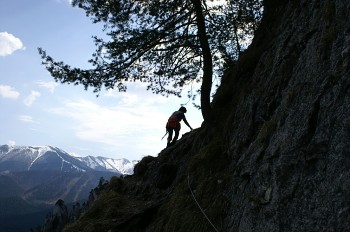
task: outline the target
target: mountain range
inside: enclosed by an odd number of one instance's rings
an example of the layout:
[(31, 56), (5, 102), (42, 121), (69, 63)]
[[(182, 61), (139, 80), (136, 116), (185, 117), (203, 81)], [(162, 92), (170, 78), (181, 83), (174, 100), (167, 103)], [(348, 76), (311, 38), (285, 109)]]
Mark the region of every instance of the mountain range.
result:
[[(108, 180), (113, 176), (128, 175), (132, 174), (134, 166), (137, 161), (130, 161), (126, 159), (115, 159), (98, 156), (77, 157), (66, 152), (56, 147), (50, 146), (20, 146), (0, 145), (0, 226), (1, 232), (23, 231), (23, 228), (29, 228), (41, 223), (41, 221), (45, 216), (49, 209), (58, 199), (62, 199), (67, 203), (79, 202), (87, 199), (89, 192), (97, 186), (101, 178)], [(21, 223), (17, 223), (20, 217)]]
[(115, 159), (98, 156), (98, 157), (91, 156), (79, 157), (72, 155), (56, 147), (48, 146), (18, 146), (2, 145), (0, 148), (0, 172), (8, 171), (13, 172), (23, 171), (46, 170), (68, 172), (74, 172), (101, 171), (114, 172), (118, 174), (132, 174), (134, 165), (138, 161), (130, 161), (126, 159)]

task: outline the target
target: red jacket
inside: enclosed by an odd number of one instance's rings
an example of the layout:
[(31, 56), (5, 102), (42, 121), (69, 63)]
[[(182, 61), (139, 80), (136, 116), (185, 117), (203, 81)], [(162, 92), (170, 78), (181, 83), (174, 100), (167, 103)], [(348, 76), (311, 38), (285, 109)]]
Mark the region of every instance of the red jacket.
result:
[(169, 118), (167, 124), (166, 123), (166, 128), (173, 129), (180, 129), (181, 127), (180, 122), (182, 119), (186, 119), (185, 116), (184, 112), (180, 111), (175, 111)]

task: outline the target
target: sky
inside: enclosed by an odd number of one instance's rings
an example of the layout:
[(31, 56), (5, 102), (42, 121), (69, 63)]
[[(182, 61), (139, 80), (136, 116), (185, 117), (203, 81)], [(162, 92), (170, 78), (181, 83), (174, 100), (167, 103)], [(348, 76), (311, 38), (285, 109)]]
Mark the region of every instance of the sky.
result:
[[(200, 110), (194, 108), (187, 98), (165, 97), (146, 91), (146, 87), (136, 83), (129, 83), (127, 92), (110, 91), (102, 90), (97, 98), (92, 90), (85, 91), (83, 86), (77, 86), (57, 83), (47, 70), (42, 66), (38, 48), (43, 48), (47, 53), (58, 61), (62, 61), (75, 67), (89, 68), (88, 61), (95, 50), (93, 36), (103, 37), (102, 25), (93, 24), (82, 9), (72, 7), (69, 0), (0, 0), (0, 145), (35, 146), (43, 146), (48, 145), (57, 147), (69, 153), (81, 156), (100, 156), (118, 159), (140, 160), (145, 156), (156, 156), (166, 147), (166, 138), (162, 139), (165, 133), (165, 124), (170, 115), (184, 103), (187, 110), (186, 117), (192, 128), (199, 128), (203, 120)], [(182, 122), (181, 135), (191, 130)]]

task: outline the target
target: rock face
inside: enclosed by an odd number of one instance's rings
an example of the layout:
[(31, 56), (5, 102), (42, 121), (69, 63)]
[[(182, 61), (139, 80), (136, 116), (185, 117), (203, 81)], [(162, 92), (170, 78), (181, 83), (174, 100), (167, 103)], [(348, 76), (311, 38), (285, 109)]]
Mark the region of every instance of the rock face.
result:
[[(238, 231), (242, 232), (259, 231), (286, 231), (290, 232), (311, 231), (350, 231), (350, 61), (350, 0), (272, 0), (265, 2), (264, 17), (251, 46), (223, 79), (213, 102), (213, 106), (218, 123), (214, 126), (205, 125), (185, 136), (174, 146), (162, 151), (157, 158), (145, 158), (135, 166), (135, 174), (113, 182), (103, 199), (98, 199), (90, 212), (75, 224), (68, 227), (67, 231), (106, 231)], [(104, 213), (97, 213), (104, 208)]]
[[(237, 231), (348, 231), (350, 227), (349, 189), (350, 146), (350, 75), (349, 71), (350, 39), (350, 1), (274, 1), (272, 8), (267, 8), (267, 18), (247, 56), (257, 55), (254, 71), (249, 73), (245, 66), (238, 67), (232, 75), (227, 77), (225, 81), (243, 87), (239, 92), (234, 91), (230, 97), (231, 102), (224, 104), (231, 107), (231, 114), (227, 121), (231, 131), (228, 135), (227, 153), (232, 159), (233, 178), (230, 184), (230, 201), (232, 205), (226, 223)], [(264, 119), (260, 125), (257, 121), (258, 117)], [(261, 54), (252, 54), (259, 50)]]

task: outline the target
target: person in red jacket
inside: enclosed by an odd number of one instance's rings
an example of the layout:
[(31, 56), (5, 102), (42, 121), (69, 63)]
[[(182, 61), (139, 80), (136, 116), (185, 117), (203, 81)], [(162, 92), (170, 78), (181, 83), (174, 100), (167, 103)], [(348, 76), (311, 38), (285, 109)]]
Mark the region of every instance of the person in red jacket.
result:
[[(176, 111), (170, 116), (166, 125), (166, 129), (168, 133), (167, 144), (167, 146), (169, 146), (173, 144), (177, 141), (181, 127), (180, 121), (183, 120), (186, 125), (192, 130), (192, 128), (189, 124), (186, 119), (185, 114), (187, 111), (188, 110), (184, 107), (179, 107), (181, 108), (177, 111)], [(173, 139), (172, 137), (173, 135), (173, 131), (175, 131), (175, 135)]]

